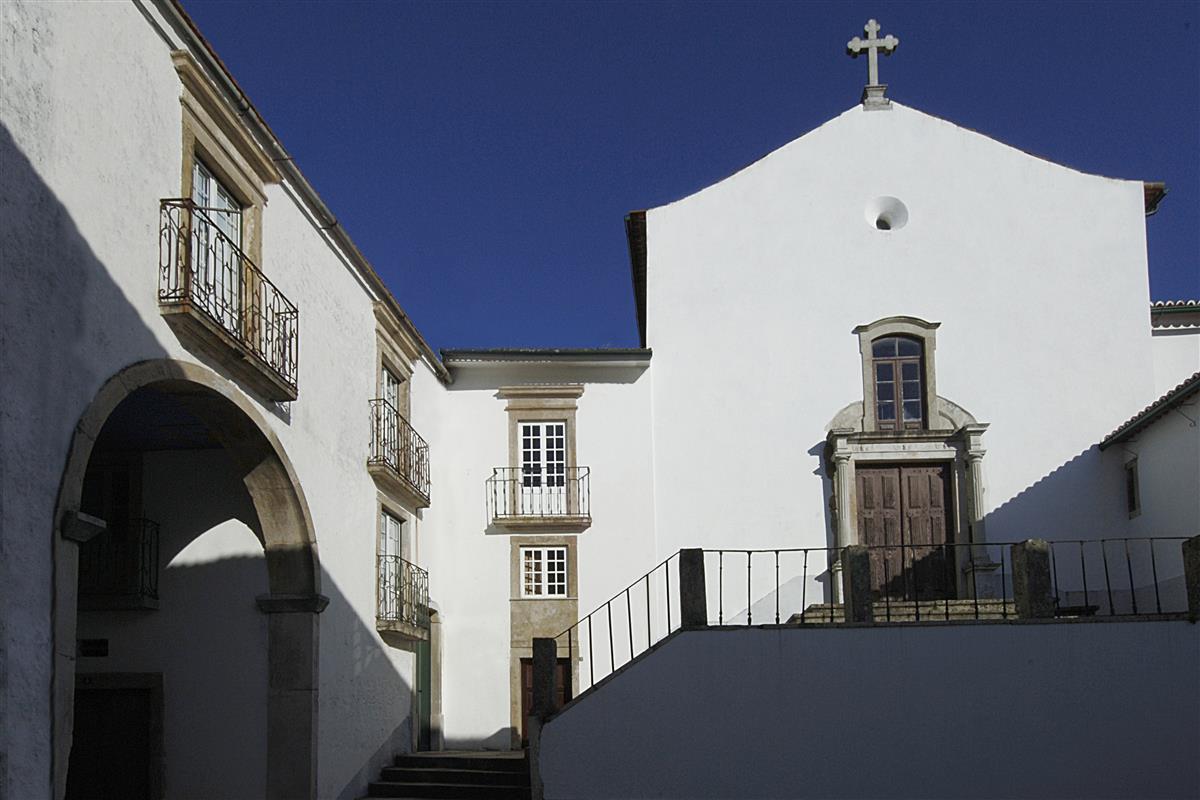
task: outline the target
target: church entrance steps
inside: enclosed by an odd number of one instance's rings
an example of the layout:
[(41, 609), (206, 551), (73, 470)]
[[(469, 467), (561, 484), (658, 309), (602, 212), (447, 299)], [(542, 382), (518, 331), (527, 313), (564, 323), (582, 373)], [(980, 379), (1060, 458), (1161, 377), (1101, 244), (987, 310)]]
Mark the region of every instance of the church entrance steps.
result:
[[(1014, 602), (995, 599), (966, 600), (929, 600), (916, 602), (909, 600), (895, 600), (888, 602), (877, 602), (873, 604), (874, 622), (961, 621), (1017, 618)], [(844, 605), (840, 604), (814, 604), (807, 607), (803, 614), (793, 614), (788, 620), (788, 624), (823, 624), (840, 623), (845, 621)]]
[(396, 755), (393, 766), (383, 768), (380, 781), (370, 783), (368, 798), (407, 798), (428, 800), (456, 798), (467, 800), (530, 800), (529, 765), (524, 753), (473, 752), (467, 753), (442, 752)]

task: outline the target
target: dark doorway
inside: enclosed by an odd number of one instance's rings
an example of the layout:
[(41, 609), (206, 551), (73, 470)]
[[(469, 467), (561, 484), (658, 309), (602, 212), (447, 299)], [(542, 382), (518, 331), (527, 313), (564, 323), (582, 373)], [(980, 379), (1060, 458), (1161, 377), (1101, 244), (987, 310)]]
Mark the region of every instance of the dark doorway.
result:
[(425, 640), (417, 643), (416, 650), (416, 661), (417, 717), (418, 723), (417, 750), (428, 751), (432, 749), (432, 732), (431, 725), (432, 703), (432, 687), (431, 674), (432, 670), (431, 641)]
[[(529, 658), (521, 658), (521, 742), (523, 747), (528, 745), (528, 738), (526, 730), (527, 718), (531, 712), (533, 704), (533, 660)], [(555, 680), (555, 709), (561, 708), (571, 699), (570, 660), (566, 658), (561, 658), (556, 661)]]
[(73, 741), (70, 755), (66, 794), (66, 800), (159, 800), (162, 796), (162, 684), (160, 674), (109, 674), (105, 675), (78, 675), (75, 692)]
[(860, 466), (856, 469), (859, 542), (871, 548), (872, 588), (875, 596), (913, 600), (954, 598), (953, 552), (947, 545), (952, 540), (949, 516), (950, 500), (950, 466), (946, 464)]

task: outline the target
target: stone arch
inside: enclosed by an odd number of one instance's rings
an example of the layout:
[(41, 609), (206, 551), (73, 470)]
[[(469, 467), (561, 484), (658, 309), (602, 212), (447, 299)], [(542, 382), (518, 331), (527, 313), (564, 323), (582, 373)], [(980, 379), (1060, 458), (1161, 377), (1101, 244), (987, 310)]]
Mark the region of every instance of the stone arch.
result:
[(71, 537), (77, 526), (85, 473), (95, 444), (106, 421), (123, 401), (142, 388), (152, 388), (170, 393), (206, 425), (240, 471), (258, 517), (267, 566), (269, 594), (257, 597), (258, 608), (268, 615), (267, 794), (269, 798), (316, 797), (318, 668), (318, 615), (329, 602), (321, 593), (320, 568), (313, 523), (301, 486), (284, 448), (253, 403), (230, 382), (202, 365), (164, 358), (135, 363), (115, 374), (100, 388), (74, 430), (55, 506), (54, 670), (52, 692), (53, 779), (56, 798), (65, 793), (73, 720), (78, 547)]

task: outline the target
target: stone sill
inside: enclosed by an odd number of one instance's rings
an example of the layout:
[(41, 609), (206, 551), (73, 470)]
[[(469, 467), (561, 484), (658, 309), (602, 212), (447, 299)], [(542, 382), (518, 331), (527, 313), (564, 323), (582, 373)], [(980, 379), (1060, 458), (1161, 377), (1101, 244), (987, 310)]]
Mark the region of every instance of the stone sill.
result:
[(576, 533), (580, 533), (588, 529), (592, 523), (591, 517), (579, 515), (547, 516), (514, 516), (493, 517), (492, 525), (496, 527), (514, 531), (546, 531)]
[(367, 468), (369, 473), (380, 490), (395, 495), (416, 509), (428, 508), (431, 504), (429, 496), (422, 493), (396, 470), (386, 463), (368, 463)]
[(215, 360), (262, 398), (274, 401), (295, 401), (298, 396), (297, 387), (290, 384), (206, 314), (186, 301), (176, 303), (160, 303), (160, 312), (167, 322), (185, 343)]
[(399, 636), (416, 641), (428, 641), (430, 636), (429, 630), (405, 622), (380, 619), (376, 618), (376, 630), (379, 632), (386, 632), (401, 635)]

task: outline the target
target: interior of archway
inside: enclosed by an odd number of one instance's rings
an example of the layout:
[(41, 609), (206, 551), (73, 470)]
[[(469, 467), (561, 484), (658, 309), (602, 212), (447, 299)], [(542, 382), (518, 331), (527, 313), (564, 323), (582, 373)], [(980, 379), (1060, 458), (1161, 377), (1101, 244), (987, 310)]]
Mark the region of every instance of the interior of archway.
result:
[(195, 414), (194, 400), (163, 385), (138, 389), (119, 404), (107, 420), (90, 455), (80, 510), (106, 520), (108, 531), (80, 548), (78, 605), (75, 721), (67, 796), (159, 797), (167, 786), (171, 797), (261, 797), (266, 795), (268, 696), (268, 619), (255, 606), (255, 598), (270, 591), (259, 516), (244, 482), (245, 467), (213, 432), (213, 419)]

